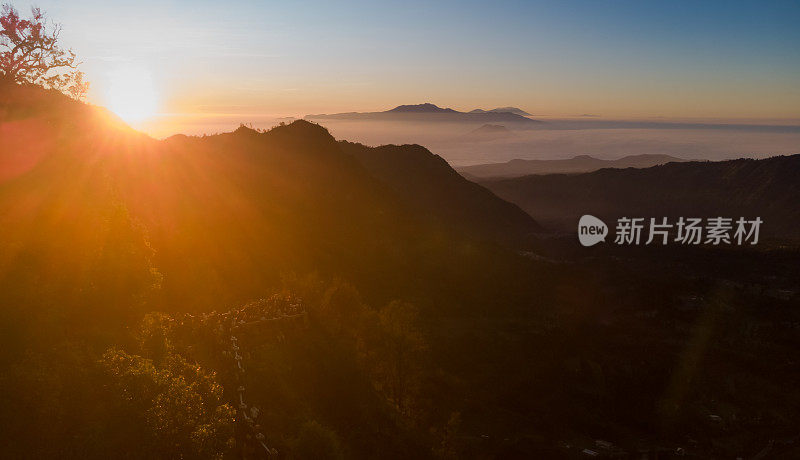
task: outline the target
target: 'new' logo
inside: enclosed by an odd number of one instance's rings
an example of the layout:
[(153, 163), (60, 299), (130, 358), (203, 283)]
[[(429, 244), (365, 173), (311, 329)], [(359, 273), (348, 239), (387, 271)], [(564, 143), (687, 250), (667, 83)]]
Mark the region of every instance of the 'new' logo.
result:
[(580, 243), (584, 246), (592, 246), (602, 241), (604, 241), (608, 233), (608, 228), (602, 220), (590, 215), (583, 215), (580, 219), (578, 225), (578, 235)]

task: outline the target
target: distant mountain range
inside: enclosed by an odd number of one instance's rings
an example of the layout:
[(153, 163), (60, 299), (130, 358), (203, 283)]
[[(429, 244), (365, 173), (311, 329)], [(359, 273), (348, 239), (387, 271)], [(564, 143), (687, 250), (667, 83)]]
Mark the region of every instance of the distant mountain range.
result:
[(481, 178), (509, 178), (535, 174), (547, 174), (562, 173), (569, 174), (589, 172), (605, 168), (644, 168), (674, 162), (683, 162), (687, 160), (668, 155), (656, 154), (643, 154), (626, 156), (615, 160), (598, 159), (587, 155), (580, 155), (569, 159), (557, 160), (527, 160), (517, 159), (502, 163), (481, 164), (456, 168), (461, 174), (470, 179)]
[(513, 107), (503, 107), (488, 110), (478, 109), (474, 109), (468, 113), (513, 113), (524, 116), (530, 116), (531, 114), (519, 108)]
[(433, 104), (429, 103), (422, 103), (424, 104), (408, 105), (401, 105), (385, 112), (389, 113), (460, 113), (450, 108), (441, 108)]
[(589, 173), (570, 175), (559, 174), (526, 176), (510, 179), (483, 180), (479, 182), (501, 197), (518, 205), (540, 223), (554, 229), (574, 232), (579, 218), (582, 214), (591, 214), (605, 220), (609, 225), (621, 216), (648, 217), (742, 217), (763, 219), (762, 234), (792, 239), (800, 239), (800, 173), (800, 154), (758, 160), (744, 159), (715, 162), (675, 162), (643, 169), (604, 169)]
[(402, 105), (383, 112), (352, 112), (332, 114), (314, 114), (303, 117), (309, 120), (350, 120), (373, 121), (401, 121), (434, 122), (463, 122), (479, 124), (492, 123), (508, 123), (524, 125), (541, 124), (541, 121), (530, 119), (520, 113), (525, 113), (518, 109), (510, 108), (515, 110), (515, 112), (496, 109), (489, 111), (477, 110), (470, 112), (462, 112), (449, 108), (442, 108), (430, 103), (412, 105)]

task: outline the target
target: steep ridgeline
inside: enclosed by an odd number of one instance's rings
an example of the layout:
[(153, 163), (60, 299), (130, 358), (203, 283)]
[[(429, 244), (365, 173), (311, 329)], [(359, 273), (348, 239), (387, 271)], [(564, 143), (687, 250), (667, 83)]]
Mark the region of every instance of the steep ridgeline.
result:
[(532, 234), (541, 232), (542, 228), (529, 216), (516, 206), (501, 199), (483, 187), (463, 178), (442, 158), (419, 145), (388, 145), (374, 148), (355, 143), (341, 141), (343, 150), (352, 155), (372, 174), (390, 186), (408, 206), (416, 212), (433, 217), (452, 227), (461, 229), (470, 236), (510, 243), (521, 241)]
[[(97, 267), (99, 256), (107, 245), (132, 245), (123, 251), (135, 260), (123, 262), (106, 261), (122, 271), (140, 266), (143, 284), (154, 267), (164, 276), (159, 293), (163, 301), (201, 308), (240, 303), (279, 281), (283, 273), (317, 273), (354, 279), (378, 294), (397, 291), (399, 285), (431, 279), (447, 270), (465, 271), (458, 257), (478, 257), (461, 251), (465, 237), (477, 244), (476, 238), (509, 241), (539, 227), (521, 210), (457, 175), (446, 163), (422, 148), (394, 147), (371, 149), (337, 142), (324, 127), (302, 120), (262, 132), (242, 127), (231, 133), (200, 137), (174, 136), (160, 142), (113, 122), (97, 109), (39, 89), (7, 88), (0, 103), (0, 124), (4, 146), (0, 155), (0, 252), (8, 261), (31, 253), (29, 266), (18, 264), (20, 272), (32, 273), (42, 267), (78, 276)], [(103, 240), (112, 225), (128, 226), (126, 240), (110, 242)], [(425, 259), (432, 274), (426, 278), (409, 261)], [(361, 152), (377, 152), (376, 157), (361, 156)], [(475, 263), (475, 274), (482, 276), (479, 263)], [(412, 156), (394, 155), (410, 151)]]
[(758, 160), (744, 159), (716, 162), (694, 162), (674, 163), (643, 169), (604, 169), (590, 173), (571, 175), (536, 175), (504, 180), (486, 180), (480, 182), (499, 196), (518, 205), (544, 225), (567, 231), (574, 231), (580, 215), (591, 214), (602, 218), (615, 219), (622, 216), (647, 217), (722, 217), (759, 216), (764, 220), (762, 231), (764, 235), (796, 239), (800, 238), (800, 173), (800, 154)]

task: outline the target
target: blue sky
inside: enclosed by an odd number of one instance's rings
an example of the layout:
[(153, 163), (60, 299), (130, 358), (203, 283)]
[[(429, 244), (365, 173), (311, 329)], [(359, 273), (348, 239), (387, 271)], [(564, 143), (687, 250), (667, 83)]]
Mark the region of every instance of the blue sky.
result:
[[(116, 65), (133, 66), (149, 74), (158, 93), (160, 112), (297, 114), (357, 110), (380, 110), (404, 103), (431, 102), (460, 109), (514, 105), (540, 115), (569, 116), (590, 113), (610, 117), (800, 118), (800, 2), (673, 1), (487, 2), (348, 2), (150, 1), (121, 2), (92, 0), (44, 1), (36, 2), (64, 27), (63, 41), (84, 58), (86, 75), (94, 84), (90, 99), (102, 105)], [(27, 9), (27, 2), (14, 2), (21, 9)]]

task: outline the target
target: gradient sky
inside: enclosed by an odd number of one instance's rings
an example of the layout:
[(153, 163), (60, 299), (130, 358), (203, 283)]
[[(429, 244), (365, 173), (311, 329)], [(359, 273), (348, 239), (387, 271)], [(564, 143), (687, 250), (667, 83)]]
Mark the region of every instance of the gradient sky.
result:
[[(400, 104), (429, 102), (462, 110), (514, 105), (541, 116), (573, 116), (591, 114), (614, 118), (650, 117), (780, 119), (800, 118), (800, 2), (677, 1), (481, 2), (411, 1), (394, 2), (218, 1), (187, 0), (179, 1), (42, 0), (34, 2), (64, 26), (63, 43), (73, 48), (85, 62), (83, 68), (93, 85), (88, 100), (105, 106), (111, 80), (123, 69), (136, 68), (149, 75), (158, 96), (160, 113), (301, 115), (309, 113), (384, 110)], [(18, 9), (27, 10), (30, 2), (15, 2)]]

